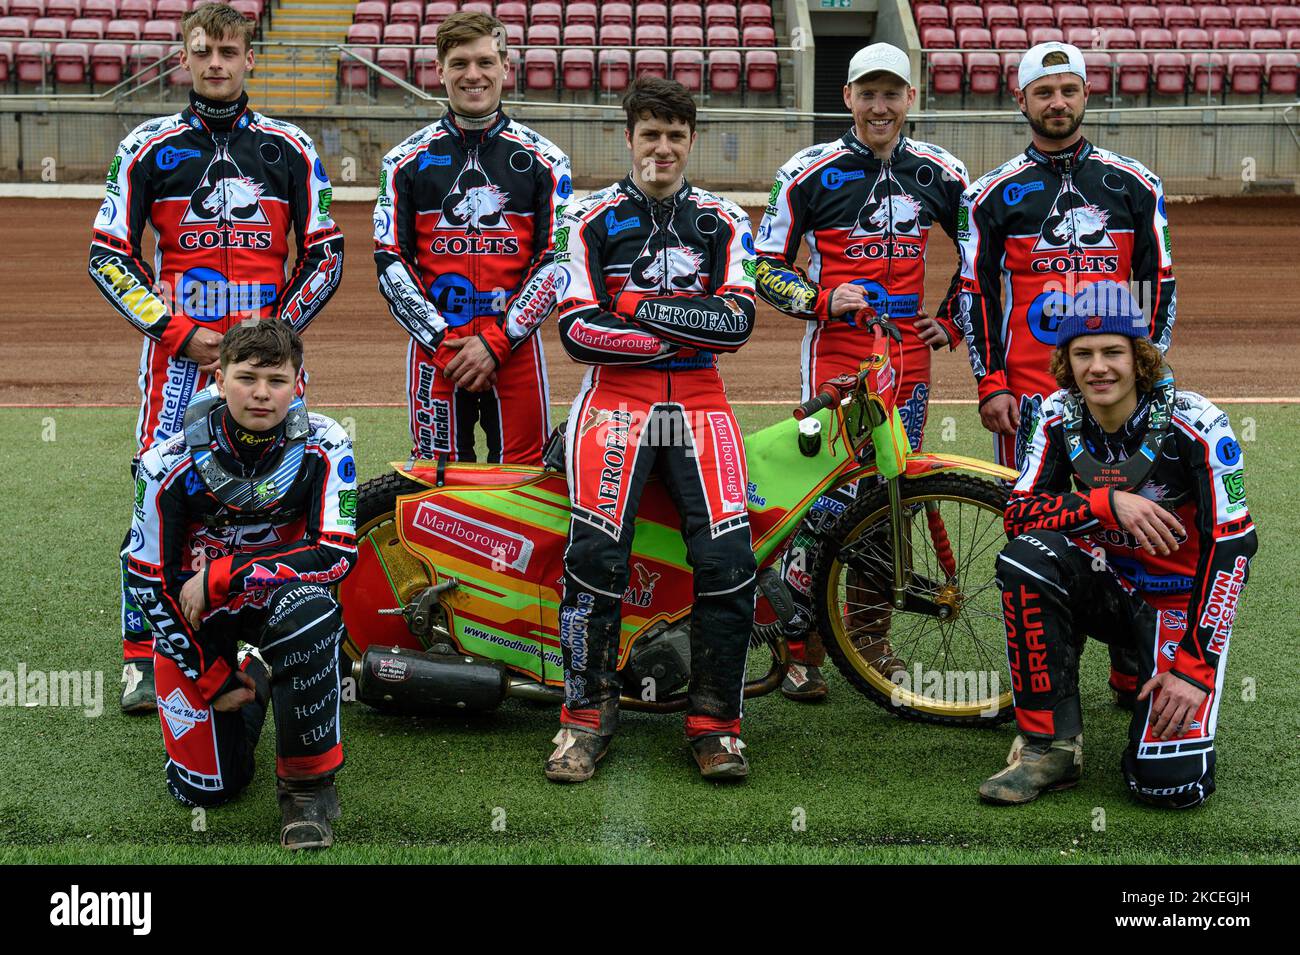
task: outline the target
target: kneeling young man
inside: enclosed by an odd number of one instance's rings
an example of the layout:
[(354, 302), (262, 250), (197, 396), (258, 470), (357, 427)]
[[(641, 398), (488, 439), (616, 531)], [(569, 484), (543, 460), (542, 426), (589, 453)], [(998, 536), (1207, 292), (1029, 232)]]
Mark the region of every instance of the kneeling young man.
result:
[(1060, 389), (1045, 401), (1004, 518), (1010, 540), (998, 560), (1018, 728), (1007, 766), (980, 786), (981, 798), (1000, 805), (1028, 802), (1045, 790), (1072, 787), (1082, 774), (1082, 725), (1078, 685), (1079, 658), (1086, 634), (1136, 653), (1138, 694), (1121, 769), (1134, 796), (1169, 809), (1197, 806), (1214, 791), (1214, 740), (1231, 629), (1258, 540), (1244, 497), (1242, 454), (1225, 414), (1196, 392), (1177, 391), (1157, 349), (1147, 337), (1149, 323), (1124, 285), (1100, 281), (1068, 300), (1050, 367)]
[(578, 782), (591, 777), (615, 730), (621, 686), (617, 662), (634, 524), (645, 482), (653, 471), (662, 476), (678, 509), (695, 581), (690, 645), (692, 665), (686, 732), (702, 775), (712, 779), (740, 778), (748, 774), (739, 733), (746, 656), (753, 619), (756, 566), (747, 513), (743, 440), (717, 370), (716, 352), (737, 351), (751, 335), (755, 315), (754, 248), (748, 217), (737, 205), (688, 184), (684, 174), (696, 138), (694, 101), (677, 81), (642, 77), (623, 99), (632, 171), (625, 179), (570, 206), (554, 236), (561, 341), (571, 358), (590, 366), (570, 413), (565, 440), (572, 513), (559, 626), (567, 682), (556, 749), (545, 767), (553, 781)]
[[(169, 791), (185, 806), (214, 806), (233, 799), (252, 779), (254, 753), (270, 700), (274, 703), (279, 801), (282, 813), (281, 844), (291, 849), (328, 847), (333, 841), (330, 820), (339, 816), (333, 777), (342, 764), (337, 649), (343, 630), (341, 611), (327, 587), (347, 575), (355, 556), (355, 471), (349, 435), (332, 419), (309, 413), (294, 392), (303, 354), (299, 336), (283, 321), (265, 320), (241, 324), (224, 335), (214, 387), (195, 396), (186, 413), (183, 433), (150, 449), (141, 459), (133, 524), (124, 553), (130, 590), (154, 631), (155, 669)], [(260, 649), (237, 652), (239, 641)]]

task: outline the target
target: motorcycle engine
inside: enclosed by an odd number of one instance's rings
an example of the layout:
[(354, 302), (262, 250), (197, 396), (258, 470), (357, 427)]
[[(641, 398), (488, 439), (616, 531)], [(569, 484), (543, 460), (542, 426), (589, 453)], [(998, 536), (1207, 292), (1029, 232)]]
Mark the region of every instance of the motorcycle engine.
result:
[(645, 697), (646, 690), (653, 687), (653, 699), (661, 700), (685, 688), (690, 679), (690, 624), (688, 620), (669, 625), (637, 641), (632, 657), (623, 671), (624, 692), (630, 696)]

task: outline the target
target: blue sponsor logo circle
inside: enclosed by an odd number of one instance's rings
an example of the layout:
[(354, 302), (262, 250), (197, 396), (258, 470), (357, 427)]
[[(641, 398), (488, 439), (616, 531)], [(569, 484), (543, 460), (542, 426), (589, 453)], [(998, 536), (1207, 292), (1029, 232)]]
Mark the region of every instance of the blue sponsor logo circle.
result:
[(1241, 449), (1238, 443), (1232, 437), (1224, 437), (1216, 444), (1216, 453), (1219, 459), (1223, 464), (1231, 466), (1237, 463), (1241, 457)]
[(429, 297), (451, 327), (457, 327), (467, 323), (477, 316), (500, 314), (510, 295), (477, 290), (467, 277), (456, 273), (447, 273), (438, 277), (429, 287)]
[(1039, 294), (1031, 303), (1025, 316), (1030, 332), (1038, 342), (1052, 347), (1056, 346), (1058, 328), (1064, 316), (1069, 298), (1063, 291), (1050, 291)]
[(205, 267), (195, 267), (182, 274), (179, 285), (180, 299), (183, 313), (195, 321), (210, 322), (221, 320), (233, 312), (247, 312), (264, 309), (273, 304), (277, 296), (277, 286), (257, 283), (232, 283), (219, 271)]
[(1165, 204), (1165, 200), (1162, 194), (1158, 201), (1157, 207), (1161, 217), (1167, 218)]
[(563, 175), (560, 179), (557, 185), (556, 194), (562, 199), (568, 199), (573, 193), (571, 178), (567, 175)]
[(746, 232), (741, 238), (742, 246), (746, 252), (752, 255), (755, 254), (755, 246), (752, 234)]
[(156, 165), (163, 170), (171, 170), (186, 160), (200, 156), (200, 151), (192, 149), (176, 148), (169, 145), (160, 149), (156, 156)]
[(329, 180), (326, 171), (320, 158), (318, 157), (315, 162), (313, 171), (316, 178), (322, 182), (328, 182)]
[(347, 456), (339, 462), (337, 470), (339, 477), (346, 482), (351, 482), (355, 481), (356, 473), (355, 465), (353, 457)]
[(861, 170), (857, 170), (846, 172), (832, 166), (823, 172), (820, 180), (823, 187), (829, 190), (836, 190), (848, 182), (865, 178), (865, 173)]
[(1044, 190), (1045, 185), (1042, 181), (1021, 184), (1012, 182), (1003, 189), (1003, 199), (1006, 204), (1012, 206), (1019, 204), (1027, 194)]
[(116, 219), (117, 213), (116, 206), (110, 198), (106, 198), (100, 208), (99, 213), (100, 218), (112, 221)]

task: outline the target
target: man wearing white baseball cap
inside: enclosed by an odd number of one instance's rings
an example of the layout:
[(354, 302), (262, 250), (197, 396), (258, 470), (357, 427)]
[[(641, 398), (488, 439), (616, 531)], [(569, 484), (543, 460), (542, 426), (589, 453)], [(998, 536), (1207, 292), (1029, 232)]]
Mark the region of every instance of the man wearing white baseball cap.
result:
[[(891, 344), (891, 359), (898, 378), (898, 404), (913, 447), (921, 444), (930, 390), (930, 349), (954, 345), (961, 334), (941, 310), (938, 318), (928, 318), (922, 308), (929, 233), (936, 224), (956, 242), (959, 199), (969, 180), (964, 164), (942, 148), (905, 137), (902, 129), (916, 96), (908, 53), (884, 42), (859, 49), (850, 62), (842, 97), (853, 118), (853, 127), (838, 140), (805, 148), (779, 169), (757, 237), (756, 290), (773, 307), (807, 323), (802, 350), (802, 398), (811, 398), (825, 379), (858, 371), (872, 340), (862, 324), (875, 314), (890, 320), (903, 332), (903, 342)], [(812, 629), (787, 635), (794, 659), (781, 692), (793, 700), (823, 699), (827, 686), (819, 671), (823, 648)], [(806, 624), (814, 624), (808, 585), (815, 538), (807, 528), (788, 553), (783, 574)], [(887, 673), (896, 665), (887, 639), (889, 616), (884, 614), (876, 630), (876, 639), (861, 651), (868, 663)], [(840, 514), (852, 498), (841, 491), (814, 504), (812, 522)], [(805, 237), (812, 253), (806, 272), (795, 264)]]
[[(1025, 151), (973, 183), (963, 196), (958, 218), (962, 262), (960, 290), (950, 311), (964, 331), (978, 391), (981, 421), (995, 435), (995, 458), (1008, 467), (1020, 468), (1044, 398), (1058, 387), (1048, 368), (1060, 320), (1071, 297), (1097, 281), (1114, 281), (1130, 286), (1149, 322), (1148, 336), (1163, 353), (1170, 345), (1176, 302), (1170, 239), (1161, 180), (1137, 161), (1090, 144), (1080, 132), (1089, 95), (1085, 62), (1077, 46), (1048, 41), (1026, 51), (1018, 69), (1017, 104), (1030, 125), (1031, 143)], [(1124, 704), (1136, 693), (1136, 676), (1113, 653), (1111, 683)]]

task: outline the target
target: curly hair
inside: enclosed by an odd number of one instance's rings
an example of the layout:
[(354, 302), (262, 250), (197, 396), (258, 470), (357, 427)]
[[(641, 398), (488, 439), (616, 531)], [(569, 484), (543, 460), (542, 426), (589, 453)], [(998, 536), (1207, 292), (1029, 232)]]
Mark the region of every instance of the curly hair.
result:
[[(1129, 339), (1133, 342), (1136, 386), (1140, 392), (1152, 392), (1165, 362), (1163, 354), (1147, 339)], [(1076, 393), (1080, 392), (1069, 359), (1067, 350), (1058, 347), (1053, 350), (1050, 360), (1049, 372), (1054, 378), (1058, 386)]]

